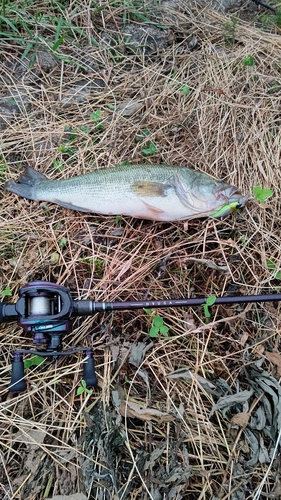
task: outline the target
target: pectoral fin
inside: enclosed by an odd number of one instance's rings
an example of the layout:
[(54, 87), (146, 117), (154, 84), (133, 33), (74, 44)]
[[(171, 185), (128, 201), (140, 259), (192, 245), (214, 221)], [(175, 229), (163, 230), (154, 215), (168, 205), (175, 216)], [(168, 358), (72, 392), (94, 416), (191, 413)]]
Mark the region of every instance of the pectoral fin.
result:
[(168, 191), (173, 187), (169, 184), (165, 184), (157, 182), (149, 181), (137, 181), (132, 184), (131, 188), (133, 192), (139, 196), (146, 197), (164, 197), (168, 195)]

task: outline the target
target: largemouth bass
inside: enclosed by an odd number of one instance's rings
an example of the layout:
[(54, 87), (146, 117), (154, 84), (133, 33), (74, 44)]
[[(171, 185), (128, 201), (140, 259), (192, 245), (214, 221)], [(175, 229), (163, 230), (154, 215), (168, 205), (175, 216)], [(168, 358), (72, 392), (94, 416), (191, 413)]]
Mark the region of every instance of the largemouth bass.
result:
[(247, 201), (248, 197), (242, 195), (238, 189), (222, 181), (217, 180), (206, 174), (186, 167), (142, 164), (143, 165), (121, 165), (111, 168), (97, 169), (89, 173), (62, 180), (49, 180), (42, 174), (28, 166), (25, 171), (16, 181), (10, 179), (5, 185), (5, 189), (28, 199), (53, 202), (70, 209), (81, 211), (111, 215), (116, 214), (160, 221), (175, 221), (209, 216), (213, 217), (224, 216), (244, 206)]

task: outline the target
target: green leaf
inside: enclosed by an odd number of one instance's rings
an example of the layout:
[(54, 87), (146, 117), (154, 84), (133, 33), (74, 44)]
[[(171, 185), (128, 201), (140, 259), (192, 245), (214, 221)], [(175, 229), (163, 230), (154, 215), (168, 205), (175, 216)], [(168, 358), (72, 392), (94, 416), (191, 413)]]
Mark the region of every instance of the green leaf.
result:
[(248, 66), (250, 67), (254, 66), (254, 57), (250, 55), (250, 56), (245, 57), (243, 60), (243, 64), (244, 66)]
[(210, 296), (206, 298), (206, 301), (204, 305), (203, 303), (204, 314), (206, 318), (210, 318), (211, 316), (209, 309), (209, 307), (213, 305), (214, 304), (216, 300), (216, 296)]
[(263, 188), (259, 185), (253, 188), (253, 194), (258, 201), (263, 204), (267, 198), (271, 197), (274, 191), (268, 188)]
[(64, 237), (62, 238), (61, 239), (59, 243), (59, 247), (62, 248), (66, 245), (67, 241), (68, 240)]
[(163, 326), (163, 324), (164, 322), (162, 317), (158, 315), (156, 315), (153, 319), (153, 325), (156, 327), (161, 328), (159, 327)]
[(81, 131), (85, 133), (89, 133), (91, 129), (89, 129), (91, 128), (83, 125), (81, 125), (80, 128)]
[(76, 391), (76, 395), (80, 395), (85, 392), (85, 388), (81, 386), (79, 386)]
[(138, 133), (136, 135), (136, 140), (139, 141), (143, 141), (150, 133), (148, 129), (143, 129)]
[[(266, 259), (266, 264), (269, 270), (274, 271), (276, 270), (276, 264), (272, 261), (270, 259)], [(274, 276), (274, 279), (281, 279), (281, 271), (277, 271)]]
[(181, 92), (182, 91), (184, 95), (188, 95), (191, 91), (191, 89), (186, 85), (185, 85), (181, 88)]
[(56, 265), (59, 261), (60, 257), (58, 253), (57, 252), (53, 252), (50, 257), (50, 265)]
[(153, 154), (157, 152), (158, 152), (158, 150), (155, 144), (151, 142), (150, 141), (148, 148), (143, 148), (141, 151), (141, 152), (144, 156), (148, 156)]
[(54, 44), (52, 48), (53, 51), (56, 51), (58, 48), (63, 42), (66, 36), (66, 34), (65, 34), (61, 36)]
[(159, 328), (155, 326), (153, 326), (152, 328), (151, 326), (149, 333), (150, 337), (154, 338), (157, 337), (158, 333), (159, 335)]
[(1, 296), (4, 297), (8, 296), (8, 297), (12, 296), (12, 294), (11, 290), (9, 286), (5, 286), (7, 287), (2, 291), (0, 293)]
[(91, 114), (90, 116), (92, 120), (96, 122), (100, 120), (101, 114), (101, 110), (97, 110), (97, 111)]
[(216, 296), (209, 296), (206, 300), (206, 305), (208, 306), (212, 306), (215, 302), (216, 300)]
[(166, 325), (162, 325), (159, 330), (160, 330), (160, 333), (164, 335), (167, 335), (169, 331), (169, 329)]
[(269, 270), (275, 270), (276, 266), (274, 262), (269, 259), (266, 259), (266, 264)]
[(209, 311), (208, 305), (206, 304), (203, 305), (204, 313), (204, 314), (206, 318), (210, 318), (211, 316), (210, 312)]
[(26, 369), (30, 368), (34, 366), (38, 366), (42, 364), (45, 360), (45, 358), (41, 356), (35, 355), (30, 358), (25, 360), (24, 363), (24, 368)]
[(150, 308), (143, 308), (145, 312), (147, 315), (151, 315), (152, 313), (152, 309)]

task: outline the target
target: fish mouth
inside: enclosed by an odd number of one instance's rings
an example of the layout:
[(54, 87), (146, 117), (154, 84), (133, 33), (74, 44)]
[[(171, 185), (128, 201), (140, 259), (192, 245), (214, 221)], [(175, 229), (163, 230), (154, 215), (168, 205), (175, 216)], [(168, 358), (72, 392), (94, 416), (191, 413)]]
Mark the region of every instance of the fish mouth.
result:
[(216, 199), (224, 202), (221, 206), (217, 211), (210, 215), (213, 218), (219, 217), (223, 217), (237, 211), (245, 206), (248, 200), (248, 195), (242, 195), (238, 189), (234, 187), (230, 187), (223, 191), (225, 192), (220, 192)]
[(231, 204), (237, 202), (237, 209), (243, 208), (246, 204), (249, 198), (247, 195), (242, 195), (240, 191), (236, 189), (234, 189), (229, 195), (227, 199), (228, 199), (228, 203)]

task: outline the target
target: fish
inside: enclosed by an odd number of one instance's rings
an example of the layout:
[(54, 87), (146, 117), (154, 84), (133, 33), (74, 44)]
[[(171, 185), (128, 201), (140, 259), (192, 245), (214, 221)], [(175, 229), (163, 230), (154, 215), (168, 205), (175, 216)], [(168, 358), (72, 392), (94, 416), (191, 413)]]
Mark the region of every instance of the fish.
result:
[(158, 164), (144, 164), (126, 165), (122, 164), (114, 167), (95, 169), (88, 173), (61, 180), (50, 180), (43, 174), (28, 165), (25, 170), (16, 181), (12, 179), (5, 183), (4, 189), (28, 199), (55, 203), (66, 208), (83, 212), (109, 215), (119, 215), (165, 222), (193, 219), (203, 217), (222, 217), (240, 209), (246, 204), (248, 197), (241, 194), (239, 189), (198, 170), (183, 166), (178, 166)]

